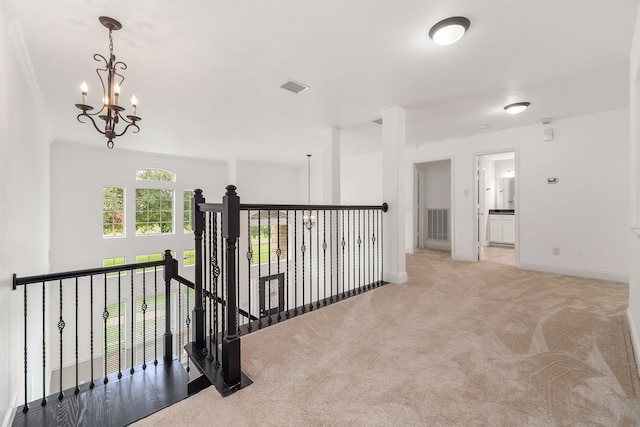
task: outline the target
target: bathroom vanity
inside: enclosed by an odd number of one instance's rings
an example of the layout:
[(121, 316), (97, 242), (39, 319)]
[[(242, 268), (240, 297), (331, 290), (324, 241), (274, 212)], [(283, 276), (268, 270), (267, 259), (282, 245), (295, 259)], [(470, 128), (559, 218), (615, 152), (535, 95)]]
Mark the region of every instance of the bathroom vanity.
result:
[(512, 245), (515, 244), (515, 218), (514, 209), (489, 209), (489, 243), (504, 244)]

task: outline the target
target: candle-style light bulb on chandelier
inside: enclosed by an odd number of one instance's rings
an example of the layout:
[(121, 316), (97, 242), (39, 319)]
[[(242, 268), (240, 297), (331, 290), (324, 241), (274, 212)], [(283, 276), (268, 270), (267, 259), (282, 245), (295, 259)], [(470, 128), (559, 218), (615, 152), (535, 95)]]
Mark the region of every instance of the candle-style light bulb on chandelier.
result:
[[(310, 231), (315, 225), (316, 221), (315, 217), (312, 213), (312, 210), (310, 209), (303, 214), (303, 223), (306, 228)], [(307, 154), (308, 162), (308, 204), (310, 208), (310, 204), (311, 206), (310, 199), (310, 162), (311, 154)]]
[[(117, 71), (128, 69), (124, 62), (117, 61), (113, 51), (113, 45), (112, 32), (122, 29), (121, 23), (110, 17), (101, 16), (98, 21), (109, 30), (109, 59), (99, 54), (94, 54), (94, 60), (104, 63), (104, 68), (97, 68), (96, 72), (101, 82), (103, 90), (102, 107), (96, 113), (88, 113), (94, 109), (87, 101), (88, 89), (86, 82), (81, 84), (82, 103), (74, 105), (82, 111), (77, 117), (78, 121), (85, 123), (81, 118), (86, 117), (92, 122), (96, 130), (107, 137), (107, 148), (113, 148), (115, 138), (123, 135), (132, 127), (134, 133), (138, 133), (140, 129), (137, 123), (142, 119), (137, 116), (137, 99), (133, 95), (131, 99), (131, 114), (125, 116), (121, 113), (126, 109), (119, 105), (119, 97), (125, 77)], [(104, 121), (104, 130), (95, 122), (94, 115)], [(122, 120), (127, 126), (119, 133), (116, 128)]]

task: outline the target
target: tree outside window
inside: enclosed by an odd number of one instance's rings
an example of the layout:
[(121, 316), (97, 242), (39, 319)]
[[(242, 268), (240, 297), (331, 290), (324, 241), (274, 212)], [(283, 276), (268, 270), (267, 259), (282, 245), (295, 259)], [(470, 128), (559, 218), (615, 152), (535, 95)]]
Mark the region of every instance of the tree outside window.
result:
[(166, 234), (173, 233), (173, 221), (174, 191), (165, 189), (136, 189), (136, 235)]
[(124, 188), (112, 187), (103, 187), (103, 237), (115, 237), (124, 236), (124, 222), (125, 218), (124, 211)]

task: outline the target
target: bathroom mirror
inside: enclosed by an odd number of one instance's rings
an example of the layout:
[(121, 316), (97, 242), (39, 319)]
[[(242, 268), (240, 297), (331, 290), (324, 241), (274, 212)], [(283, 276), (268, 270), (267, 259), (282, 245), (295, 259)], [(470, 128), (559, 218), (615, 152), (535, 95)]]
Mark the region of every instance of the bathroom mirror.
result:
[(498, 191), (496, 195), (496, 205), (497, 209), (515, 209), (514, 184), (514, 177), (504, 177), (498, 179)]

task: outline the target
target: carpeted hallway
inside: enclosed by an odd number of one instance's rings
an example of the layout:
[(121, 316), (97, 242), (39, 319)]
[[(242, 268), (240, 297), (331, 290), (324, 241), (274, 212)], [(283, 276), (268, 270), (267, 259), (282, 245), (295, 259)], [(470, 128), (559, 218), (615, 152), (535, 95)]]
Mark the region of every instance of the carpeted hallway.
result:
[(640, 425), (640, 385), (626, 322), (628, 285), (524, 271), (505, 265), (451, 261), (447, 252), (423, 251), (407, 257), (408, 283), (401, 285), (389, 285), (242, 337), (243, 370), (255, 383), (224, 400), (213, 387), (136, 423), (141, 426), (170, 425), (389, 425), (526, 426), (583, 425), (624, 426)]

